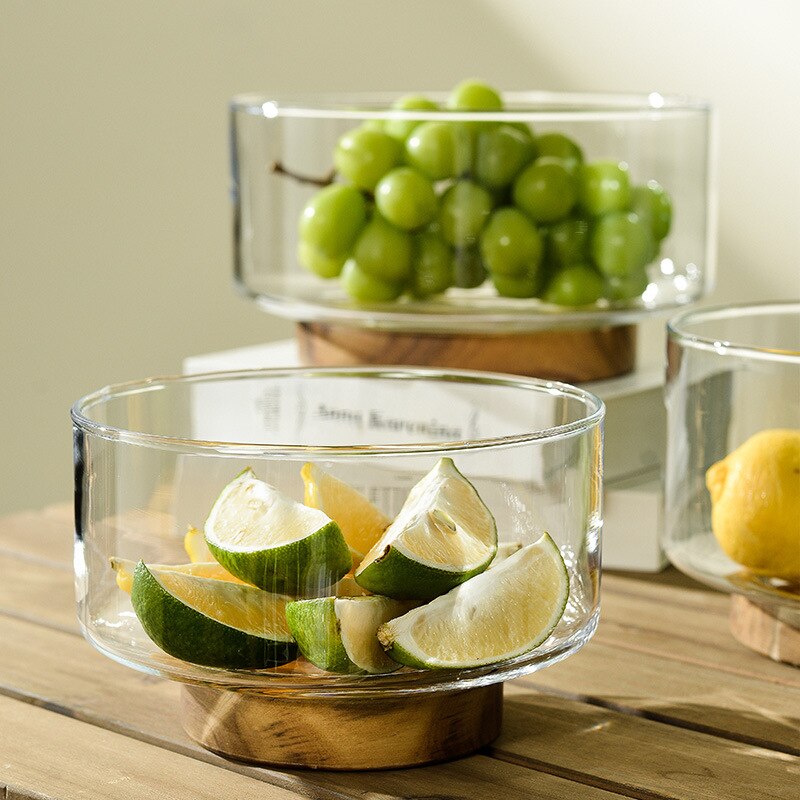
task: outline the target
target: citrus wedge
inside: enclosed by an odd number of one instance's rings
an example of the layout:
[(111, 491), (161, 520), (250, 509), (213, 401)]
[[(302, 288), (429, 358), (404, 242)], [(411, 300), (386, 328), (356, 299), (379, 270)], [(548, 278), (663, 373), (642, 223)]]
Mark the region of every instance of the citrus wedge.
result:
[(346, 575), (331, 588), (331, 594), (336, 597), (357, 597), (370, 595), (367, 591), (356, 582), (352, 574)]
[(494, 558), (489, 565), (490, 568), (494, 568), (503, 561), (523, 547), (522, 542), (517, 541), (513, 542), (498, 542), (497, 551)]
[(350, 549), (353, 560), (353, 566), (357, 567), (365, 555), (375, 544), (392, 521), (362, 494), (348, 484), (336, 478), (312, 463), (307, 463), (302, 467), (301, 476), (304, 482), (304, 504), (322, 511), (337, 522)]
[(295, 601), (288, 604), (286, 610), (288, 624), (302, 654), (317, 667), (334, 673), (383, 673), (395, 671), (401, 666), (386, 655), (377, 638), (378, 626), (408, 611), (409, 604), (384, 597), (371, 596), (339, 598), (330, 597)]
[(568, 573), (558, 547), (547, 533), (537, 542), (522, 548), (488, 571), (473, 578), (444, 595), (381, 626), (377, 636), (392, 659), (416, 668), (471, 668), (510, 659), (532, 650), (548, 638), (563, 614), (569, 593)]
[(322, 511), (309, 508), (283, 495), (275, 488), (256, 478), (252, 470), (247, 469), (225, 487), (212, 509), (204, 528), (206, 542), (215, 559), (229, 571), (244, 581), (268, 591), (297, 595), (318, 596), (347, 573), (352, 565), (351, 556), (338, 525)]
[(290, 598), (265, 592), (252, 586), (168, 570), (149, 569), (141, 560), (135, 568), (131, 594), (132, 605), (146, 633), (158, 647), (174, 657), (201, 665), (230, 668), (264, 668), (286, 663), (296, 657), (297, 647), (286, 624), (285, 609)]
[(203, 532), (192, 526), (189, 526), (184, 538), (184, 548), (189, 558), (192, 563), (205, 563), (213, 561), (214, 557), (206, 544)]
[(368, 552), (355, 572), (356, 581), (372, 593), (400, 599), (428, 600), (446, 592), (484, 570), (494, 557), (497, 549), (497, 537), (495, 521), (473, 486), (456, 468), (451, 458), (443, 458), (411, 491), (399, 514), (372, 549)]
[[(179, 572), (185, 574), (219, 580), (225, 580), (237, 583), (243, 583), (216, 562), (206, 562), (176, 565), (152, 564), (147, 566), (155, 575), (165, 571)], [(112, 557), (109, 562), (116, 575), (116, 583), (121, 590), (130, 594), (132, 589), (134, 574), (137, 562), (131, 560)]]

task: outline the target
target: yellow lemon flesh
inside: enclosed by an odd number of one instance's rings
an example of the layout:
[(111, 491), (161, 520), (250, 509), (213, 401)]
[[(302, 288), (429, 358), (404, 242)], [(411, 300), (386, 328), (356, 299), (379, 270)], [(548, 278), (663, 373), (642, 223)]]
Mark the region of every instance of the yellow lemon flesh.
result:
[(391, 522), (387, 516), (355, 488), (331, 475), (312, 463), (307, 463), (302, 467), (301, 476), (304, 482), (304, 505), (321, 510), (338, 524), (353, 557), (353, 566), (357, 567), (367, 552), (375, 545)]
[(800, 429), (770, 429), (757, 433), (706, 472), (706, 484), (712, 500), (712, 530), (721, 547), (728, 557), (756, 574), (790, 580), (800, 579)]

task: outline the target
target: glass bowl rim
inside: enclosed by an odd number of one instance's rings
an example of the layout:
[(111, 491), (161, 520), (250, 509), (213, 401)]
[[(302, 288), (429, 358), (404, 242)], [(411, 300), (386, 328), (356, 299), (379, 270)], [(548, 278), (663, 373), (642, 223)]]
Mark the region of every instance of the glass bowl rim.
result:
[[(350, 367), (306, 367), (249, 369), (154, 377), (108, 385), (77, 400), (70, 410), (73, 425), (85, 434), (126, 443), (174, 451), (243, 456), (330, 456), (367, 456), (470, 451), (522, 445), (534, 442), (550, 441), (581, 433), (600, 424), (605, 416), (604, 402), (593, 393), (567, 383), (522, 376), (468, 370), (380, 366), (354, 366)], [(247, 442), (213, 441), (176, 437), (131, 430), (98, 422), (86, 415), (90, 409), (116, 398), (158, 390), (166, 385), (221, 382), (227, 380), (265, 378), (288, 378), (297, 377), (345, 377), (411, 380), (422, 379), (445, 383), (449, 382), (512, 387), (543, 394), (567, 396), (582, 402), (587, 412), (580, 420), (530, 432), (482, 439), (372, 445), (306, 445), (277, 443), (271, 444)]]
[[(680, 95), (663, 95), (657, 92), (643, 93), (563, 92), (540, 91), (512, 91), (502, 93), (509, 108), (494, 111), (420, 110), (403, 110), (390, 108), (391, 103), (405, 94), (400, 92), (300, 93), (283, 97), (264, 93), (240, 93), (230, 99), (230, 112), (267, 118), (370, 119), (384, 120), (388, 119), (430, 121), (523, 121), (527, 120), (552, 121), (580, 120), (599, 121), (620, 118), (653, 118), (692, 115), (706, 116), (713, 110), (708, 100)], [(445, 101), (447, 92), (419, 92), (432, 100)]]
[(667, 330), (669, 339), (687, 348), (710, 351), (722, 356), (729, 355), (753, 359), (795, 363), (800, 362), (800, 349), (792, 350), (763, 347), (738, 341), (721, 340), (691, 332), (688, 327), (696, 323), (718, 320), (726, 320), (733, 316), (763, 316), (770, 313), (777, 314), (796, 314), (800, 323), (800, 300), (796, 301), (766, 301), (762, 302), (718, 305), (684, 311), (667, 321)]

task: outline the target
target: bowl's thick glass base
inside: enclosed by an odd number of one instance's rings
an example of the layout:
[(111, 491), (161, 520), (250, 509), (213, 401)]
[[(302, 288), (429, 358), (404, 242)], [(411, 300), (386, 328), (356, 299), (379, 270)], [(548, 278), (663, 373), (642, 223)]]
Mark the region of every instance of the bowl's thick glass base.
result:
[(228, 757), (259, 764), (337, 770), (365, 770), (413, 766), (465, 756), (494, 740), (499, 734), (501, 725), (503, 683), (496, 683), (453, 692), (404, 696), (376, 696), (356, 699), (321, 695), (313, 698), (276, 694), (237, 691), (187, 684), (182, 687), (182, 723), (189, 736), (208, 749)]
[(363, 328), (339, 323), (305, 322), (297, 325), (296, 332), (301, 360), (308, 366), (343, 366), (371, 364), (390, 364), (485, 370), (572, 382), (582, 382), (615, 377), (632, 371), (635, 365), (636, 325), (619, 325), (591, 328), (496, 334), (468, 333), (425, 333)]

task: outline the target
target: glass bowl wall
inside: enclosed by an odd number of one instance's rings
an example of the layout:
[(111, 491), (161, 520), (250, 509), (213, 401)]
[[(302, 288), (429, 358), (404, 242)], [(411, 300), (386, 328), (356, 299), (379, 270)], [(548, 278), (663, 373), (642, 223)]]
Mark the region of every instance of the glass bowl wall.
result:
[[(236, 372), (151, 380), (107, 388), (79, 401), (73, 408), (76, 506), (75, 577), (79, 619), (88, 640), (102, 652), (123, 664), (181, 681), (263, 690), (364, 694), (388, 688), (399, 693), (489, 684), (541, 668), (576, 651), (593, 633), (598, 619), (601, 512), (602, 403), (593, 396), (567, 385), (457, 371), (393, 370), (376, 368)], [(149, 640), (133, 611), (129, 596), (117, 587), (110, 557), (164, 564), (188, 562), (183, 543), (188, 525), (202, 528), (217, 494), (246, 467), (298, 502), (303, 500), (302, 466), (310, 461), (362, 491), (389, 516), (398, 512), (410, 488), (445, 455), (473, 484), (495, 517), (500, 541), (534, 542), (547, 530), (559, 546), (569, 571), (570, 587), (567, 608), (553, 635), (539, 648), (506, 662), (469, 670), (404, 670), (386, 675), (354, 676), (327, 674), (298, 661), (267, 670), (232, 670), (194, 665), (166, 655)]]
[[(800, 624), (800, 594), (780, 581), (754, 575), (725, 555), (711, 530), (711, 499), (706, 486), (706, 471), (758, 432), (770, 429), (793, 429), (800, 432), (800, 302), (710, 308), (681, 314), (668, 324), (668, 369), (666, 389), (668, 432), (665, 497), (666, 508), (665, 549), (671, 561), (690, 576), (723, 590), (741, 592), (763, 603), (775, 602), (791, 604)], [(741, 502), (758, 502), (758, 497), (747, 497), (743, 491)], [(796, 520), (797, 545), (800, 549), (800, 520)], [(800, 478), (798, 474), (796, 491), (800, 492)]]
[[(337, 322), (366, 327), (427, 332), (465, 331), (499, 333), (632, 322), (655, 310), (676, 307), (699, 299), (714, 285), (715, 218), (712, 205), (711, 112), (703, 102), (668, 97), (530, 93), (508, 94), (503, 112), (388, 111), (396, 96), (335, 96), (289, 99), (249, 95), (235, 97), (231, 106), (231, 129), (236, 283), (243, 292), (270, 313), (300, 321)], [(398, 119), (460, 123), (503, 122), (527, 125), (538, 135), (556, 131), (568, 135), (582, 147), (586, 162), (607, 159), (627, 162), (633, 185), (656, 179), (671, 196), (673, 208), (672, 228), (647, 269), (649, 283), (640, 298), (621, 301), (600, 300), (594, 305), (571, 309), (532, 298), (518, 299), (498, 296), (489, 279), (477, 289), (450, 288), (445, 294), (421, 301), (406, 295), (395, 301), (364, 306), (352, 302), (337, 279), (323, 280), (300, 266), (296, 258), (298, 221), (303, 207), (320, 187), (303, 179), (331, 180), (334, 147), (343, 133), (363, 125)], [(444, 96), (429, 95), (443, 104)]]

